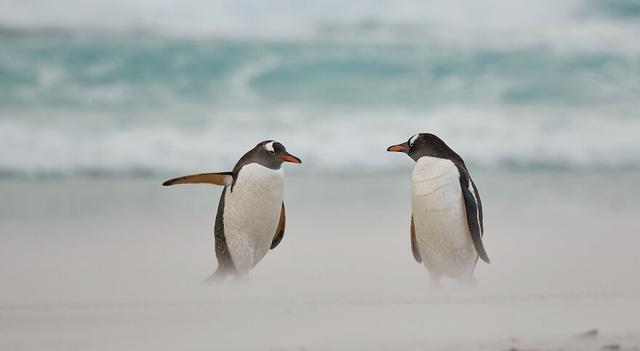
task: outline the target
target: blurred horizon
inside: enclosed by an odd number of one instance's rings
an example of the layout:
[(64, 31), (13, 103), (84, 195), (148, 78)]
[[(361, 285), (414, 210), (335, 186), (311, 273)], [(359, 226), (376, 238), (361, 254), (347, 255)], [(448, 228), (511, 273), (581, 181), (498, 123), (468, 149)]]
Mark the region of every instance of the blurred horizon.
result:
[(439, 135), (473, 167), (491, 169), (624, 171), (640, 169), (640, 97), (640, 4), (636, 1), (602, 1), (580, 0), (524, 2), (491, 1), (475, 4), (462, 1), (396, 2), (385, 0), (355, 2), (231, 1), (20, 1), (0, 0), (0, 141), (0, 176), (135, 175), (229, 169), (245, 151), (263, 139), (277, 139), (305, 160), (304, 169), (336, 173), (353, 169), (386, 172), (399, 168), (406, 160), (383, 153), (388, 144), (402, 141), (420, 131)]

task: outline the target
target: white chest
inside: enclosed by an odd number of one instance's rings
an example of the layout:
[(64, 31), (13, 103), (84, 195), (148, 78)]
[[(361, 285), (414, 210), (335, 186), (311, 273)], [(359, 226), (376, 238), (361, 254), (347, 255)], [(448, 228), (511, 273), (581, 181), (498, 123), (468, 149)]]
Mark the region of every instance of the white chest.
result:
[(466, 220), (466, 212), (459, 181), (459, 171), (452, 161), (433, 157), (422, 157), (417, 162), (412, 174), (412, 203), (417, 243), (424, 262), (428, 269), (435, 269), (442, 275), (457, 276), (465, 275), (475, 264), (476, 256)]
[(269, 249), (279, 222), (284, 188), (284, 174), (282, 168), (275, 170), (253, 163), (241, 168), (232, 191), (230, 185), (227, 189), (225, 197), (225, 207), (223, 216), (225, 237), (234, 265), (239, 273), (246, 273), (261, 260)]

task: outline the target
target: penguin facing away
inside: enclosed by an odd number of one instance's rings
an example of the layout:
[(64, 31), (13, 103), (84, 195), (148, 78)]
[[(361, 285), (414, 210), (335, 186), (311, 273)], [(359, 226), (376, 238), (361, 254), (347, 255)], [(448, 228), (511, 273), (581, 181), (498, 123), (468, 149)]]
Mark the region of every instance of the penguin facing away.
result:
[(386, 151), (393, 152), (402, 152), (408, 154), (416, 163), (412, 173), (412, 193), (411, 246), (413, 255), (416, 261), (423, 264), (429, 273), (432, 282), (437, 283), (444, 276), (464, 281), (473, 281), (473, 274), (478, 258), (489, 264), (489, 258), (483, 246), (483, 211), (478, 189), (472, 179), (462, 158), (438, 137), (429, 133), (421, 133), (412, 136), (407, 142), (390, 146)]
[(268, 250), (277, 247), (284, 235), (286, 219), (283, 199), (284, 185), (284, 173), (281, 166), (283, 162), (301, 163), (300, 159), (288, 153), (281, 143), (271, 140), (267, 140), (259, 143), (252, 149), (242, 156), (231, 172), (206, 173), (184, 176), (165, 181), (162, 185), (167, 186), (179, 184), (187, 184), (204, 183), (224, 186), (219, 202), (214, 228), (215, 251), (219, 268), (206, 280), (211, 281), (220, 281), (229, 276), (245, 276), (264, 257)]

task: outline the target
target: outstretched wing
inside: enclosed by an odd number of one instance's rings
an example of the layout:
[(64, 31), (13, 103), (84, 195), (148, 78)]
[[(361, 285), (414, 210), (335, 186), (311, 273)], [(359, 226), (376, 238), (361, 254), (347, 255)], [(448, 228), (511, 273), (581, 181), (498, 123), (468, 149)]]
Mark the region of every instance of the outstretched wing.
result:
[(232, 172), (220, 172), (218, 173), (204, 173), (184, 176), (172, 179), (166, 181), (161, 185), (165, 186), (169, 186), (179, 184), (191, 184), (202, 183), (218, 185), (225, 186), (232, 184), (233, 180), (233, 176)]
[(479, 194), (476, 187), (466, 169), (461, 169), (460, 176), (460, 184), (466, 211), (467, 222), (474, 246), (480, 258), (488, 264), (490, 261), (482, 243), (483, 229), (483, 222), (482, 206)]
[(279, 223), (271, 245), (270, 249), (273, 249), (278, 246), (278, 245), (281, 241), (284, 235), (285, 229), (286, 219), (284, 201), (282, 204)]
[(411, 247), (414, 258), (418, 263), (421, 263), (422, 261), (421, 255), (418, 249), (418, 247), (415, 232), (415, 227), (413, 215), (411, 217)]

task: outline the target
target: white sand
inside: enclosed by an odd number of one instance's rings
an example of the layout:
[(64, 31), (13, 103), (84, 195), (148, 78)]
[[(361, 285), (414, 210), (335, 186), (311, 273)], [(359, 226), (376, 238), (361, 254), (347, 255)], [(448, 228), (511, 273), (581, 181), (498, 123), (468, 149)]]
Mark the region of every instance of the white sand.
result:
[[(158, 179), (116, 180), (0, 181), (3, 203), (0, 208), (0, 350), (506, 350), (513, 347), (523, 350), (600, 350), (603, 345), (619, 344), (624, 351), (640, 347), (640, 282), (638, 252), (640, 225), (634, 187), (637, 175), (612, 175), (596, 174), (576, 179), (575, 174), (484, 174), (476, 176), (486, 208), (486, 246), (493, 264), (477, 264), (478, 285), (473, 288), (452, 283), (436, 290), (429, 288), (427, 271), (411, 257), (408, 232), (409, 216), (408, 175), (383, 176), (375, 178), (291, 177), (287, 185), (288, 224), (284, 240), (252, 273), (250, 282), (212, 287), (201, 282), (215, 269), (211, 232), (219, 190), (204, 186), (160, 188)], [(600, 331), (596, 337), (579, 338), (575, 336), (595, 327)]]

